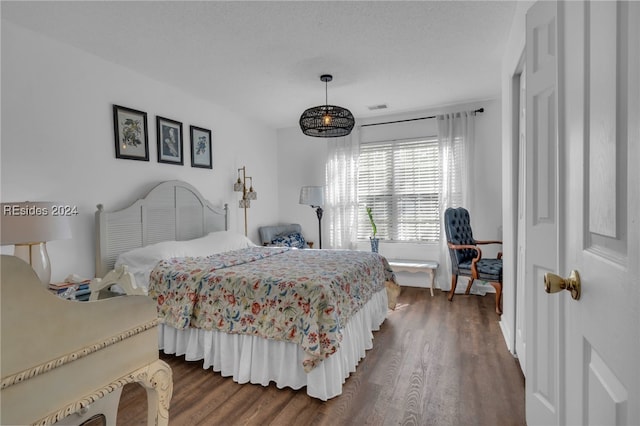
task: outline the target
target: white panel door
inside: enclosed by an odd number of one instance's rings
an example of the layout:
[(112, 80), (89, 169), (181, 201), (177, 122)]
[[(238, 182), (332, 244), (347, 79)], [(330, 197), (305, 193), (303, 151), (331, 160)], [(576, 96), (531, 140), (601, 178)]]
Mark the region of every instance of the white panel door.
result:
[[(526, 252), (527, 288), (527, 424), (640, 425), (640, 194), (640, 2), (593, 2), (573, 1), (568, 2), (539, 2), (530, 9), (527, 21), (527, 72), (533, 77), (531, 64), (555, 58), (556, 84), (542, 84), (531, 77), (527, 79), (527, 167), (531, 185), (527, 187), (527, 239)], [(579, 271), (582, 293), (576, 301), (568, 291), (559, 290), (557, 294), (542, 293), (544, 274), (552, 271), (567, 278), (572, 270)], [(555, 79), (550, 74), (541, 79)]]
[(572, 270), (578, 270), (581, 277), (582, 294), (580, 300), (574, 302), (566, 290), (559, 296), (568, 302), (565, 323), (567, 340), (566, 377), (567, 423), (585, 425), (640, 425), (640, 203), (639, 155), (640, 137), (640, 32), (640, 4), (636, 2), (591, 1), (565, 3), (565, 36), (564, 115), (567, 124), (564, 128), (565, 150), (563, 165), (566, 171), (564, 190), (567, 206), (564, 233), (565, 243), (565, 269), (558, 272), (566, 276)]
[(563, 422), (561, 395), (563, 391), (563, 380), (564, 336), (559, 325), (563, 316), (563, 305), (559, 299), (551, 297), (544, 292), (543, 281), (544, 274), (559, 270), (559, 225), (562, 200), (559, 196), (558, 133), (558, 100), (557, 85), (558, 63), (558, 30), (557, 7), (556, 2), (540, 1), (532, 6), (527, 14), (526, 43), (526, 166), (525, 227), (526, 241), (524, 253), (525, 263), (525, 322), (526, 402), (527, 424), (555, 425)]

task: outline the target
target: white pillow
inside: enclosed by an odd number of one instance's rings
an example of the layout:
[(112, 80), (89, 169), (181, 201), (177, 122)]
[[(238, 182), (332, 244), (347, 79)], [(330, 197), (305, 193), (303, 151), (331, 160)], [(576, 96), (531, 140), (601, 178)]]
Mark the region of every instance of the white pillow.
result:
[(166, 241), (131, 250), (118, 256), (115, 264), (116, 268), (122, 265), (126, 265), (135, 278), (136, 287), (141, 287), (148, 291), (148, 282), (151, 271), (160, 260), (178, 257), (194, 257), (203, 256), (255, 246), (253, 242), (243, 235), (229, 231), (217, 231), (200, 238), (184, 241)]

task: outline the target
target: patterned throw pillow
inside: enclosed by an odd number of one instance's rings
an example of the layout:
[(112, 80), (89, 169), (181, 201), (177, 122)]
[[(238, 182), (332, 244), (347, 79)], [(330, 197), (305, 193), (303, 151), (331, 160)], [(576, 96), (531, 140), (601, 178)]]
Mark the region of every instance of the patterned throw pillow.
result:
[(285, 235), (279, 235), (271, 241), (271, 245), (275, 246), (284, 247), (288, 247), (305, 248), (306, 242), (303, 236), (299, 232), (289, 234)]

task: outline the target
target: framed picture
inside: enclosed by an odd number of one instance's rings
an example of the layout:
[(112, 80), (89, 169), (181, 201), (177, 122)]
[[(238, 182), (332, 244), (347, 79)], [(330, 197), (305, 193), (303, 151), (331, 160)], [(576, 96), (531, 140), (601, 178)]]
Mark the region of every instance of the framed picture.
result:
[(158, 162), (179, 165), (183, 165), (183, 152), (182, 129), (182, 123), (162, 117), (157, 116), (156, 122), (157, 126), (157, 140)]
[(113, 105), (113, 114), (116, 158), (145, 161), (149, 161), (148, 139), (147, 116), (146, 112), (136, 110), (117, 105)]
[(211, 130), (206, 129), (194, 126), (190, 126), (191, 146), (191, 163), (192, 167), (205, 168), (212, 169), (212, 149)]

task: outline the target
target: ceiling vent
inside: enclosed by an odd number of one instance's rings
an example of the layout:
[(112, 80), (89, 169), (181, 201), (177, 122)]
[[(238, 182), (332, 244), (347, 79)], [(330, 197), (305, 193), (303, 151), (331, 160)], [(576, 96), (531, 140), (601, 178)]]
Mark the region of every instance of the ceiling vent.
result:
[(368, 109), (371, 111), (386, 109), (389, 107), (385, 104), (379, 104), (377, 105), (368, 106)]

